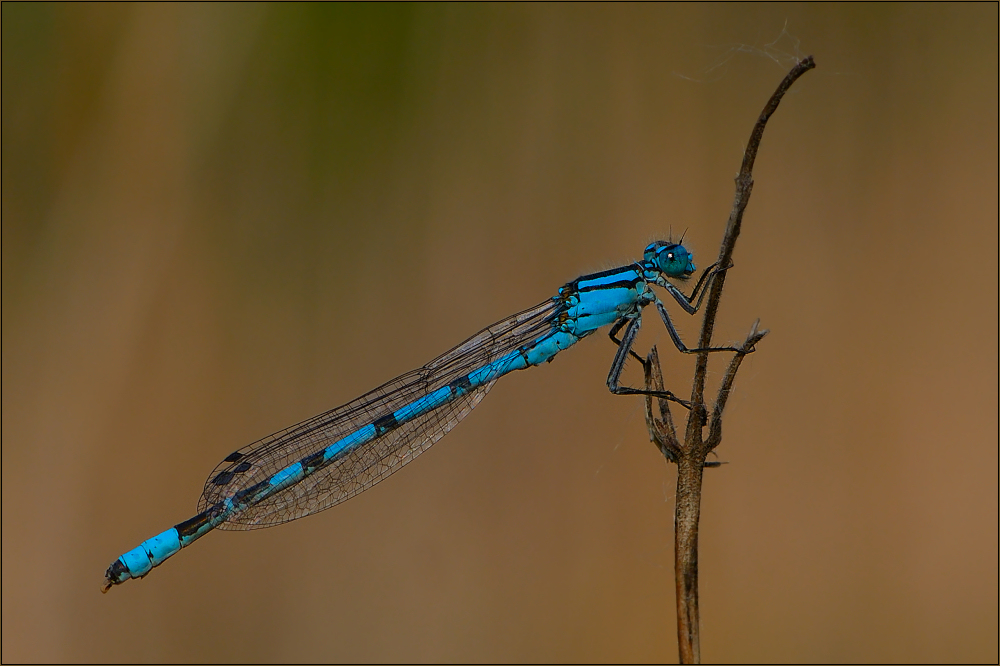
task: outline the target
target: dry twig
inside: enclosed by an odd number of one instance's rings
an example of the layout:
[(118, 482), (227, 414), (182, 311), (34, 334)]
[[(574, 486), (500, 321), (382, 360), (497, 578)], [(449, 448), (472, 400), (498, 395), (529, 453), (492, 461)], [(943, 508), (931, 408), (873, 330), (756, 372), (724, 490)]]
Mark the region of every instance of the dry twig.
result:
[[(666, 458), (678, 466), (675, 518), (675, 573), (678, 643), (681, 663), (700, 663), (698, 588), (698, 536), (703, 470), (718, 464), (706, 462), (707, 457), (721, 442), (723, 412), (742, 360), (767, 333), (755, 322), (745, 341), (733, 357), (724, 376), (710, 416), (703, 401), (708, 364), (708, 352), (698, 353), (683, 444), (679, 441), (667, 399), (658, 399), (659, 417), (653, 414), (653, 396), (646, 396), (646, 418), (651, 438)], [(816, 66), (810, 55), (795, 66), (779, 85), (757, 120), (746, 148), (741, 169), (736, 179), (736, 194), (719, 255), (718, 266), (731, 267), (735, 243), (739, 235), (743, 216), (753, 187), (752, 170), (765, 126), (787, 90), (805, 72)], [(709, 348), (727, 272), (723, 270), (714, 277), (705, 309), (698, 348)], [(650, 352), (644, 365), (646, 390), (664, 391), (663, 378), (655, 346)], [(706, 424), (709, 428), (707, 439), (702, 434)]]

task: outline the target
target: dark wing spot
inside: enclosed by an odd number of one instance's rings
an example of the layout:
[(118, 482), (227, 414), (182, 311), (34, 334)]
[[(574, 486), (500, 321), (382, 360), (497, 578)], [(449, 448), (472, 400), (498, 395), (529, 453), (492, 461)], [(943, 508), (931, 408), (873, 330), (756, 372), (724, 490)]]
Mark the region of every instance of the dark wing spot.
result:
[(243, 454), (239, 451), (235, 451), (225, 458), (224, 462), (235, 462), (242, 458)]
[(231, 471), (226, 471), (218, 474), (211, 482), (215, 485), (220, 486), (228, 484), (233, 478), (235, 474)]
[(224, 485), (230, 482), (236, 474), (245, 472), (251, 469), (251, 463), (244, 462), (231, 469), (220, 473), (211, 482), (216, 485)]

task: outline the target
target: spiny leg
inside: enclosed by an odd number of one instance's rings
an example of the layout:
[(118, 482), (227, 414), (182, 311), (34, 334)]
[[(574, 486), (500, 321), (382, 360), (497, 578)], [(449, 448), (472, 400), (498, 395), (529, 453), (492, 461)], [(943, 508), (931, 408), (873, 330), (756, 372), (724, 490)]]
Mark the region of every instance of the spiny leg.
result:
[[(701, 301), (707, 292), (712, 279), (719, 273), (726, 269), (715, 270), (719, 262), (715, 262), (704, 269), (703, 273), (699, 278), (690, 297), (684, 297), (689, 303), (701, 293), (696, 310), (700, 305)], [(704, 291), (701, 290), (704, 285)], [(709, 281), (705, 282), (707, 278)]]
[[(630, 321), (628, 318), (622, 317), (615, 322), (609, 332), (609, 337), (616, 346), (620, 348), (623, 342), (616, 337), (618, 332), (624, 325)], [(640, 356), (629, 348), (628, 353), (630, 354), (641, 363), (645, 363), (645, 360)]]
[(657, 309), (666, 328), (676, 348), (683, 353), (690, 354), (708, 352), (721, 352), (725, 351), (741, 353), (748, 353), (741, 349), (734, 347), (718, 347), (696, 348), (692, 349), (685, 346), (672, 322), (668, 312), (662, 302), (657, 299), (656, 304)]
[(617, 332), (622, 326), (627, 324), (622, 340), (619, 342), (612, 337), (618, 344), (618, 350), (612, 364), (607, 380), (607, 385), (612, 393), (618, 395), (646, 395), (669, 400), (681, 405), (687, 409), (691, 409), (691, 403), (678, 397), (669, 391), (653, 391), (620, 386), (619, 382), (628, 354), (631, 353), (638, 358), (645, 365), (644, 360), (633, 352), (632, 348), (641, 326), (641, 318), (637, 315), (634, 319), (623, 318), (614, 324), (613, 330)]
[[(716, 268), (717, 261), (705, 269), (690, 296), (685, 295), (680, 289), (671, 283), (664, 281), (660, 284), (688, 314), (695, 314), (700, 308), (703, 301), (709, 290), (710, 285), (715, 276), (731, 268), (732, 264), (724, 269)], [(694, 301), (697, 296), (697, 302)]]
[[(671, 391), (652, 391), (620, 386), (619, 382), (628, 353), (645, 366), (646, 361), (632, 350), (641, 325), (641, 316), (637, 315), (633, 318), (623, 317), (616, 321), (609, 332), (610, 339), (619, 347), (612, 364), (607, 381), (609, 390), (616, 395), (647, 395), (667, 399), (691, 409), (691, 402), (676, 397)], [(662, 285), (686, 312), (694, 315), (701, 306), (713, 278), (733, 265), (718, 270), (716, 262), (705, 269), (689, 298), (670, 282)], [(689, 349), (683, 343), (663, 303), (657, 297), (655, 301), (661, 317), (676, 348), (683, 353), (721, 352), (726, 351), (747, 354), (745, 350), (733, 347), (713, 347)], [(624, 326), (628, 326), (621, 340), (617, 339), (617, 335)]]

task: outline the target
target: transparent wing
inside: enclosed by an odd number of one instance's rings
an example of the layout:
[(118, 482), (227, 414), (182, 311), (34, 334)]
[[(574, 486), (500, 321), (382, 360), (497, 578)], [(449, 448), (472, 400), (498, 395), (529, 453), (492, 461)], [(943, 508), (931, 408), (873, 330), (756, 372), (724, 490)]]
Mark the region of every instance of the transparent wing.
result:
[[(198, 506), (199, 513), (247, 488), (266, 480), (290, 465), (321, 451), (331, 444), (385, 416), (499, 358), (549, 332), (561, 306), (556, 300), (548, 300), (536, 306), (494, 324), (419, 369), (400, 376), (351, 402), (281, 431), (233, 453), (215, 468), (207, 481)], [(243, 530), (267, 527), (290, 521), (329, 508), (366, 490), (402, 467), (442, 437), (472, 410), (492, 387), (492, 382), (472, 391), (355, 448), (336, 461), (306, 477), (296, 484), (232, 515), (219, 529)]]

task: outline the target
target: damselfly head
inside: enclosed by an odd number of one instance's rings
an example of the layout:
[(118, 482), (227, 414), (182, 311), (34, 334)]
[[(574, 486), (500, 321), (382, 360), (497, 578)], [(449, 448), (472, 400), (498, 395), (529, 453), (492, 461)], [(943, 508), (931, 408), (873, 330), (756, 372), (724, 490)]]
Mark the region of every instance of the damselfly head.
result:
[(647, 246), (644, 253), (645, 262), (652, 264), (662, 272), (665, 276), (675, 278), (685, 278), (694, 273), (696, 269), (692, 255), (683, 245), (664, 241), (656, 241)]

